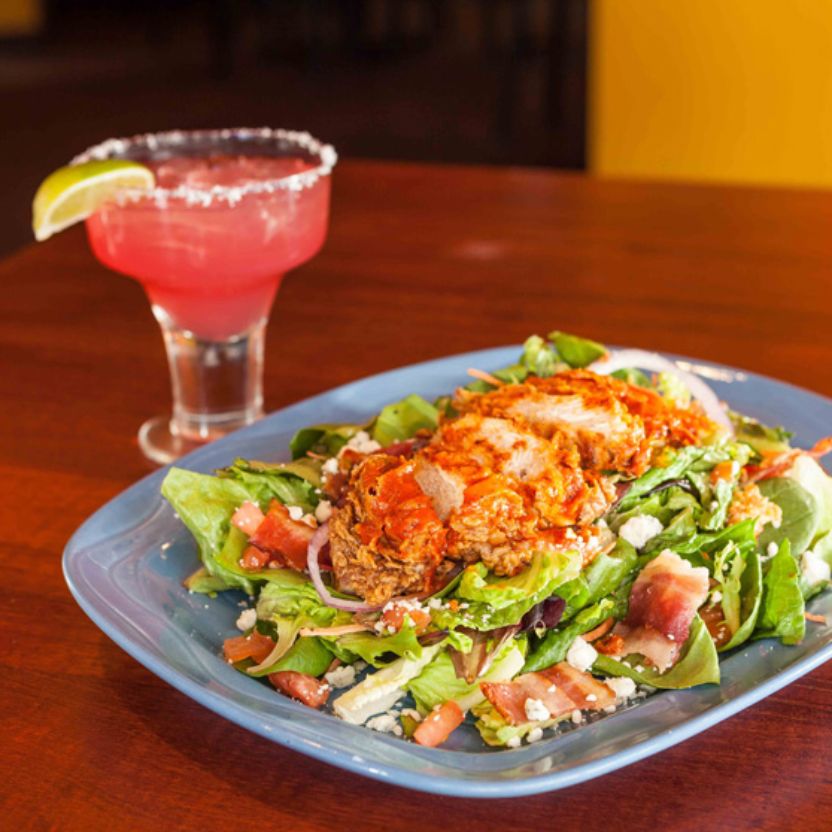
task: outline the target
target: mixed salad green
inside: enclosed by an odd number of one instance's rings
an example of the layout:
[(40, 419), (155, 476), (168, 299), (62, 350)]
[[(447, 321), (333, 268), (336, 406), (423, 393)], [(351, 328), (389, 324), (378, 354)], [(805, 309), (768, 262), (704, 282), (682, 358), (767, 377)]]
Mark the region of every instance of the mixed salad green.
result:
[[(415, 394), (388, 406), (365, 424), (324, 424), (301, 429), (290, 442), (292, 462), (270, 463), (239, 459), (213, 476), (172, 468), (161, 490), (196, 540), (203, 566), (185, 582), (190, 591), (209, 594), (238, 589), (254, 600), (237, 621), (243, 634), (228, 638), (225, 655), (243, 674), (270, 680), (282, 691), (313, 706), (327, 704), (339, 718), (436, 746), (467, 716), (488, 745), (512, 747), (535, 740), (562, 721), (578, 723), (657, 689), (675, 689), (720, 682), (720, 655), (754, 639), (777, 638), (785, 644), (799, 644), (807, 628), (806, 602), (829, 586), (832, 563), (832, 482), (816, 459), (827, 447), (820, 442), (813, 453), (793, 450), (786, 430), (764, 426), (747, 415), (728, 413), (732, 429), (717, 431), (709, 443), (676, 449), (636, 479), (618, 481), (620, 497), (596, 523), (609, 535), (609, 545), (585, 566), (579, 551), (538, 552), (524, 569), (511, 577), (494, 575), (483, 563), (469, 564), (430, 597), (400, 599), (373, 611), (333, 588), (324, 571), (325, 594), (306, 571), (303, 553), (334, 508), (323, 489), (327, 468), (346, 448), (381, 449), (434, 431), (452, 400), (427, 401)], [(626, 640), (628, 613), (637, 581), (649, 581), (648, 567), (670, 556), (685, 564), (681, 577), (704, 576), (707, 597), (692, 613), (686, 638), (667, 667), (641, 653), (615, 655), (615, 638)], [(561, 332), (527, 339), (517, 363), (467, 385), (472, 392), (492, 391), (495, 383), (514, 384), (533, 376), (544, 378), (567, 367), (597, 367), (607, 353), (602, 345)], [(265, 513), (277, 502), (310, 531), (282, 567), (244, 565), (250, 538), (244, 522), (232, 522), (243, 504)], [(651, 390), (683, 407), (701, 396), (690, 376), (637, 355), (612, 375)], [(511, 719), (511, 705), (500, 704), (515, 689), (487, 687), (518, 681), (527, 719)], [(759, 490), (755, 502), (742, 511), (750, 482)], [(558, 690), (569, 693), (562, 708), (550, 699)], [(551, 688), (527, 687), (549, 679)]]

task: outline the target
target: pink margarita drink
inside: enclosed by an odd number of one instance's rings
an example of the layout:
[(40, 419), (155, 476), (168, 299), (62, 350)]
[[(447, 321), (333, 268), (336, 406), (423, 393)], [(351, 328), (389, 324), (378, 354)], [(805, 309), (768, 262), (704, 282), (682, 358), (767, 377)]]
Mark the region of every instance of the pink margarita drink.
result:
[(199, 445), (255, 421), (263, 415), (263, 368), (266, 322), (280, 282), (285, 273), (313, 257), (323, 245), (328, 223), (331, 173), (338, 159), (334, 149), (303, 132), (264, 127), (165, 132), (105, 141), (73, 159), (74, 164), (107, 159), (128, 159), (153, 169), (156, 184), (152, 190), (123, 189), (85, 221), (93, 253), (108, 267), (138, 280), (144, 286), (164, 339), (171, 378), (173, 413), (145, 421), (139, 432), (139, 447), (154, 462), (168, 463)]
[[(105, 205), (86, 221), (92, 251), (107, 266), (142, 282), (157, 315), (169, 316), (172, 325), (207, 340), (224, 340), (245, 332), (267, 317), (283, 274), (310, 259), (323, 246), (329, 210), (330, 177), (321, 177), (306, 185), (300, 181), (292, 188), (292, 177), (313, 169), (316, 165), (300, 157), (214, 155), (205, 157), (182, 157), (143, 162), (154, 171), (158, 190), (143, 196), (137, 194)], [(268, 183), (279, 183), (280, 187), (268, 187)]]

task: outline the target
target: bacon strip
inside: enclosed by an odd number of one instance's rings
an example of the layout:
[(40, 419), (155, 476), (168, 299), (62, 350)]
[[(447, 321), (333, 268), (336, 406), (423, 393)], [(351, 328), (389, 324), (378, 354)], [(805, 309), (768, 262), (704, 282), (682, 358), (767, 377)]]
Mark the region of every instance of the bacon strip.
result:
[(507, 721), (515, 725), (529, 722), (525, 708), (527, 699), (541, 700), (546, 707), (552, 719), (556, 719), (576, 709), (596, 710), (615, 704), (615, 695), (608, 687), (587, 673), (578, 670), (563, 662), (542, 671), (524, 674), (509, 682), (496, 683), (485, 682), (480, 685), (484, 695)]
[(630, 595), (628, 617), (614, 628), (613, 633), (623, 639), (620, 655), (640, 654), (651, 661), (661, 673), (675, 663), (689, 635), (692, 621), (698, 609), (706, 600), (709, 587), (708, 570), (704, 567), (692, 567), (686, 560), (666, 549), (644, 568), (632, 586)]

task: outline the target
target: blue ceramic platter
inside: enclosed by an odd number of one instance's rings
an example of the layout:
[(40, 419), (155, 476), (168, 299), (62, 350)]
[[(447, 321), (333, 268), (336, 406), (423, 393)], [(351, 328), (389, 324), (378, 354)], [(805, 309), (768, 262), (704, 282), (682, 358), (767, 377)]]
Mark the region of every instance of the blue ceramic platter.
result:
[[(195, 544), (158, 492), (166, 470), (160, 470), (137, 483), (90, 517), (68, 542), (62, 563), (69, 588), (84, 611), (116, 643), (162, 679), (216, 713), (264, 737), (322, 761), (382, 781), (429, 792), (470, 797), (510, 797), (555, 790), (602, 775), (656, 753), (702, 731), (780, 689), (832, 657), (832, 626), (810, 624), (803, 644), (791, 648), (769, 640), (750, 643), (722, 661), (722, 687), (706, 686), (684, 691), (663, 692), (596, 721), (576, 727), (569, 724), (535, 744), (512, 750), (487, 749), (472, 726), (462, 726), (443, 749), (428, 749), (349, 724), (296, 703), (232, 669), (220, 656), (222, 640), (235, 632), (241, 594), (228, 592), (214, 599), (186, 592), (181, 581), (198, 566)], [(322, 422), (362, 422), (392, 401), (416, 391), (430, 400), (465, 382), (467, 367), (493, 370), (514, 362), (520, 347), (504, 347), (426, 362), (360, 380), (278, 411), (258, 423), (183, 458), (180, 466), (207, 473), (239, 456), (270, 460), (286, 459), (289, 438), (301, 426)], [(784, 424), (796, 433), (795, 444), (807, 447), (832, 431), (832, 400), (778, 381), (696, 360), (682, 366), (701, 374), (732, 407), (772, 424)], [(812, 601), (810, 609), (832, 621), (832, 591)]]

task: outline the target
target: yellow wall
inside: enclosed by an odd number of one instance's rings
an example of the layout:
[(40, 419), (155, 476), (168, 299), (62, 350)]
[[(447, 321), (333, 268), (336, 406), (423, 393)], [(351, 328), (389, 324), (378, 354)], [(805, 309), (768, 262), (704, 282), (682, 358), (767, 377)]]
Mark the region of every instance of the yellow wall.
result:
[(35, 35), (40, 29), (43, 22), (43, 9), (41, 0), (0, 0), (0, 37), (7, 37), (23, 35)]
[(832, 0), (592, 0), (590, 59), (589, 153), (590, 169), (598, 175), (826, 186), (832, 185)]

